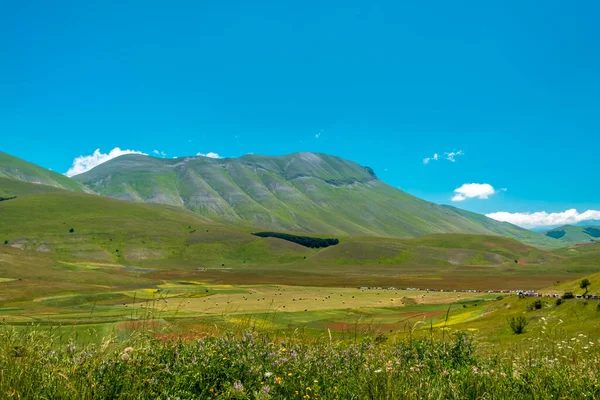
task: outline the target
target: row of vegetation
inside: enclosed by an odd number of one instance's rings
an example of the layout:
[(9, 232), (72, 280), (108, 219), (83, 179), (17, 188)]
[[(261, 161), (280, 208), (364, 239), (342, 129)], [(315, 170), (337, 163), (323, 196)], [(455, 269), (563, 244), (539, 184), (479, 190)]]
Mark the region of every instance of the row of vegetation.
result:
[(491, 357), (479, 351), (473, 337), (460, 332), (445, 340), (431, 338), (399, 340), (393, 343), (368, 338), (359, 342), (336, 342), (327, 337), (309, 341), (289, 337), (284, 339), (250, 332), (191, 340), (159, 340), (143, 336), (123, 342), (106, 339), (101, 344), (80, 346), (74, 342), (64, 343), (47, 333), (21, 331), (5, 329), (0, 331), (0, 394), (4, 398), (59, 399), (203, 399), (210, 398), (233, 399), (369, 399), (560, 398), (600, 398), (600, 351), (581, 335), (569, 342), (569, 346), (551, 346), (541, 342), (506, 354), (495, 352)]
[(0, 196), (0, 202), (2, 201), (11, 200), (16, 198), (16, 196), (8, 197), (4, 197)]
[(339, 244), (339, 240), (336, 238), (319, 238), (304, 236), (299, 236), (290, 234), (274, 232), (258, 232), (256, 233), (252, 233), (253, 235), (265, 238), (268, 237), (272, 237), (281, 239), (296, 243), (306, 247), (313, 248), (323, 248)]
[(370, 338), (357, 342), (338, 342), (326, 336), (317, 340), (299, 340), (293, 336), (283, 339), (267, 335), (248, 332), (191, 340), (159, 340), (143, 335), (122, 343), (108, 338), (100, 344), (79, 346), (76, 342), (61, 342), (50, 334), (32, 331), (27, 333), (11, 329), (0, 330), (0, 397), (5, 398), (84, 399), (189, 399), (203, 398), (240, 399), (367, 399), (562, 398), (600, 398), (600, 351), (581, 335), (568, 342), (569, 346), (551, 345), (546, 342), (532, 343), (524, 349), (489, 353), (479, 351), (473, 337), (460, 332), (445, 340), (431, 337), (420, 339), (408, 338), (391, 343)]

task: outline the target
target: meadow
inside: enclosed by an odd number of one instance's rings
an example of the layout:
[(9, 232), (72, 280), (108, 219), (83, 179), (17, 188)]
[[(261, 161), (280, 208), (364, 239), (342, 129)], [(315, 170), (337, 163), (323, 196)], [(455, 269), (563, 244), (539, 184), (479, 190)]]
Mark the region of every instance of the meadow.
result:
[[(584, 294), (578, 283), (586, 276), (591, 282), (589, 294), (600, 295), (600, 247), (596, 244), (553, 250), (535, 248), (511, 239), (494, 236), (447, 234), (408, 239), (339, 236), (339, 243), (323, 248), (310, 248), (278, 238), (253, 236), (251, 228), (216, 223), (177, 208), (135, 203), (12, 183), (0, 195), (18, 197), (0, 203), (0, 397), (15, 398), (323, 398), (598, 398), (600, 310), (597, 301), (577, 299), (558, 301), (549, 295)], [(515, 334), (508, 321), (522, 317), (527, 323), (523, 334)], [(546, 297), (532, 298), (517, 296), (516, 289), (537, 291)]]

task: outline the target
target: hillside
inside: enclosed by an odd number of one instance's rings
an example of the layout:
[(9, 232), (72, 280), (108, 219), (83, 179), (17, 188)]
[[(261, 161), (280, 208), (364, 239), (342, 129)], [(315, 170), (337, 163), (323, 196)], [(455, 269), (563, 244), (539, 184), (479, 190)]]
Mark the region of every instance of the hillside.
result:
[(583, 226), (565, 225), (560, 227), (544, 232), (545, 236), (564, 243), (566, 244), (579, 243), (600, 242), (600, 226)]
[(442, 206), (419, 199), (380, 181), (371, 169), (337, 157), (311, 153), (296, 153), (287, 156), (275, 157), (249, 155), (234, 159), (215, 159), (203, 157), (188, 157), (176, 159), (161, 159), (139, 155), (127, 155), (116, 158), (73, 178), (101, 195), (138, 202), (167, 204), (188, 209), (198, 214), (216, 221), (250, 227), (261, 227), (271, 230), (278, 230), (352, 236), (379, 236), (407, 238), (436, 233), (463, 233), (507, 236), (536, 246), (549, 247), (562, 245), (553, 240), (510, 224), (492, 220), (484, 216), (447, 206)]
[(41, 167), (0, 151), (0, 178), (8, 178), (25, 182), (44, 185), (78, 192), (89, 191), (84, 186), (69, 178), (60, 174)]
[[(412, 239), (340, 236), (341, 244), (327, 248), (310, 249), (282, 239), (257, 237), (248, 229), (215, 223), (185, 209), (166, 205), (134, 203), (100, 196), (66, 191), (43, 185), (38, 185), (0, 178), (0, 183), (9, 189), (8, 193), (18, 197), (0, 203), (0, 238), (9, 247), (101, 261), (123, 263), (152, 263), (168, 268), (174, 265), (192, 267), (203, 265), (217, 266), (226, 263), (230, 265), (278, 264), (299, 262), (316, 266), (335, 264), (360, 265), (498, 265), (512, 262), (517, 259), (535, 263), (542, 263), (559, 257), (508, 238), (492, 236), (441, 234)], [(48, 192), (39, 192), (44, 187)]]

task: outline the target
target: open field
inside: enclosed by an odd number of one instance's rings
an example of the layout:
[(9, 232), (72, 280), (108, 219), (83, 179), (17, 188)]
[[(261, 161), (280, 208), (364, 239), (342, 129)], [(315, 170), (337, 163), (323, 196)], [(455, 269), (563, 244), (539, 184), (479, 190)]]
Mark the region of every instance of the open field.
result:
[[(5, 346), (0, 345), (0, 389), (13, 396), (30, 397), (41, 391), (51, 398), (109, 398), (128, 389), (132, 398), (162, 395), (201, 397), (212, 387), (211, 396), (223, 398), (354, 398), (397, 398), (415, 387), (428, 387), (419, 398), (462, 398), (466, 392), (478, 397), (511, 393), (511, 398), (527, 398), (533, 389), (541, 397), (567, 393), (592, 398), (599, 393), (597, 344), (600, 340), (600, 311), (597, 301), (570, 299), (560, 304), (552, 297), (522, 298), (513, 293), (492, 293), (487, 291), (536, 290), (542, 294), (584, 293), (578, 282), (585, 276), (592, 282), (589, 294), (600, 294), (600, 247), (596, 244), (549, 251), (497, 236), (447, 234), (408, 239), (339, 236), (340, 244), (317, 250), (280, 239), (255, 237), (251, 228), (218, 224), (181, 209), (149, 204), (136, 204), (79, 193), (10, 184), (3, 193), (18, 197), (0, 202), (0, 331)], [(304, 357), (302, 363), (274, 364), (285, 346)], [(525, 334), (514, 334), (507, 321), (522, 316), (527, 322)], [(244, 347), (250, 332), (261, 340), (261, 351)], [(79, 380), (82, 370), (98, 379), (91, 390)], [(45, 377), (42, 382), (23, 381), (24, 369)], [(343, 357), (359, 348), (364, 349), (351, 362)], [(325, 369), (323, 353), (337, 354)], [(122, 356), (124, 347), (134, 346), (133, 356)], [(176, 371), (180, 379), (174, 381), (163, 371)], [(53, 380), (56, 375), (71, 382), (71, 387)], [(199, 371), (191, 360), (195, 357), (204, 360)], [(557, 382), (555, 386), (535, 383), (540, 379)], [(185, 354), (183, 364), (171, 358), (176, 354)], [(281, 381), (263, 375), (271, 369)], [(255, 359), (272, 360), (265, 366)], [(493, 370), (498, 379), (487, 379)], [(149, 376), (139, 384), (143, 371)], [(197, 387), (191, 381), (205, 383)]]

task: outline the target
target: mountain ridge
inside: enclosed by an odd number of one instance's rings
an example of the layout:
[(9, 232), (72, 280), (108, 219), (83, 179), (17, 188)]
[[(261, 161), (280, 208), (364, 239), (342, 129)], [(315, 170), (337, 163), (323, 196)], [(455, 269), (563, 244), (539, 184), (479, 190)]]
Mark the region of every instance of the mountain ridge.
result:
[(555, 241), (518, 227), (450, 206), (442, 206), (419, 199), (379, 180), (372, 169), (341, 158), (321, 153), (300, 152), (282, 156), (247, 155), (237, 158), (216, 159), (199, 156), (164, 159), (132, 154), (118, 157), (73, 178), (100, 195), (138, 202), (167, 204), (185, 208), (216, 221), (288, 231), (345, 235), (363, 235), (407, 238), (436, 233), (466, 233), (509, 236), (533, 245), (550, 247)]

